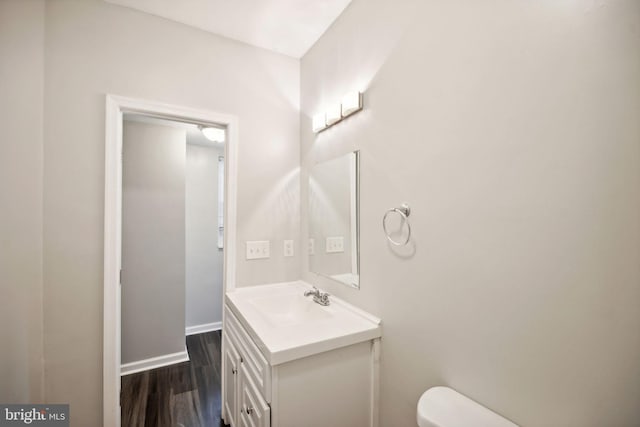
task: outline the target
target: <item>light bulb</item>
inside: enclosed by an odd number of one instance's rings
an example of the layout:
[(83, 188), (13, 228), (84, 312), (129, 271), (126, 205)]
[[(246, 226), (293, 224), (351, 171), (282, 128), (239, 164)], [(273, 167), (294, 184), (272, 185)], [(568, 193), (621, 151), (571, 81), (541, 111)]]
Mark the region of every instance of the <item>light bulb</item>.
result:
[(343, 97), (341, 105), (342, 109), (341, 113), (342, 117), (346, 117), (362, 109), (363, 108), (362, 101), (362, 94), (359, 92), (350, 92)]
[(340, 104), (336, 104), (334, 105), (333, 105), (327, 110), (326, 115), (326, 122), (328, 126), (330, 126), (336, 123), (341, 120), (342, 116), (341, 115), (341, 106)]
[(319, 132), (327, 127), (326, 121), (326, 117), (324, 113), (320, 113), (313, 116), (312, 123), (312, 129), (315, 133)]

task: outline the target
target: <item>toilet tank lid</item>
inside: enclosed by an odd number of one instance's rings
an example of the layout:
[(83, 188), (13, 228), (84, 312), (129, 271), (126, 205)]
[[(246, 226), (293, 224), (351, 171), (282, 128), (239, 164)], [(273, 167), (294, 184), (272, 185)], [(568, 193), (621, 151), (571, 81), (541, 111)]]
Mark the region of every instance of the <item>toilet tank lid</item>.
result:
[(450, 388), (441, 386), (431, 388), (424, 392), (419, 400), (417, 408), (417, 419), (419, 427), (518, 427), (517, 425), (465, 396)]

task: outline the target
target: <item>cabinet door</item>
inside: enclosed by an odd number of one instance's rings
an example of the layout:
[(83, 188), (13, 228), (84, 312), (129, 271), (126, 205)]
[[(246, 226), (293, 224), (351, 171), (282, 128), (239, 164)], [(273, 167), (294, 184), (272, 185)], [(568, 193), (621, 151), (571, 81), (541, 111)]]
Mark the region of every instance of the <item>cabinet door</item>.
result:
[(237, 425), (239, 402), (239, 370), (241, 363), (241, 359), (232, 342), (229, 338), (227, 334), (223, 331), (224, 355), (224, 369), (223, 373), (224, 387), (224, 401), (223, 401), (225, 417), (225, 422), (232, 427)]
[(239, 427), (270, 427), (270, 407), (251, 381), (245, 366), (241, 364), (240, 371), (240, 386), (241, 390), (240, 403)]

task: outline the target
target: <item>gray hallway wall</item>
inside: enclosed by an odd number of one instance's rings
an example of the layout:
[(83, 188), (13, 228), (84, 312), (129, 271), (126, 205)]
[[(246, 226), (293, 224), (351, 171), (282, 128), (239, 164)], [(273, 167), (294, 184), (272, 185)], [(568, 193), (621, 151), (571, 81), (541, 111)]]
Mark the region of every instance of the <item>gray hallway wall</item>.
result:
[(224, 154), (224, 147), (214, 147), (191, 144), (187, 135), (186, 158), (186, 297), (186, 328), (222, 322), (223, 270), (224, 250), (218, 248), (218, 158)]
[(123, 151), (122, 278), (122, 343), (121, 362), (124, 364), (185, 351), (185, 192), (186, 132), (180, 129), (154, 124), (125, 121), (123, 129)]

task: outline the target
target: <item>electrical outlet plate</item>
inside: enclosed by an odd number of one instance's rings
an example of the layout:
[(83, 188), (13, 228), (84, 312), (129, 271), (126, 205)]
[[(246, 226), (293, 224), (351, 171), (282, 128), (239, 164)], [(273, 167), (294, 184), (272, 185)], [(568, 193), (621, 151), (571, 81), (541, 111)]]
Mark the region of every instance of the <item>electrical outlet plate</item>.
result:
[(259, 259), (264, 259), (270, 257), (270, 241), (246, 241), (246, 260)]
[(340, 253), (344, 252), (344, 238), (341, 236), (334, 237), (326, 237), (326, 253)]
[(294, 254), (294, 247), (293, 240), (284, 240), (284, 245), (283, 249), (285, 258), (286, 257), (292, 257)]

